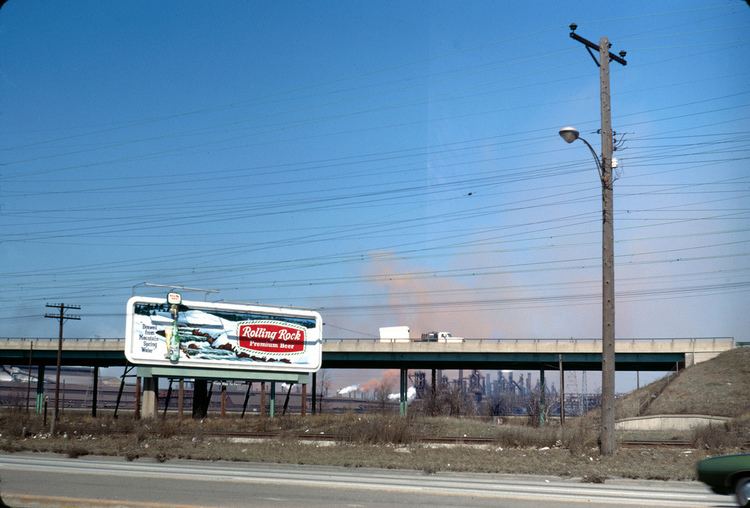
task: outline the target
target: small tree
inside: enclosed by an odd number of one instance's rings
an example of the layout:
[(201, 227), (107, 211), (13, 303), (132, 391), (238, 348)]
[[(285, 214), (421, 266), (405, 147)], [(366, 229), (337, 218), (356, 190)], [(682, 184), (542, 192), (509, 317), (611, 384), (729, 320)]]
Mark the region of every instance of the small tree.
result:
[(326, 396), (327, 398), (331, 385), (331, 381), (330, 376), (327, 370), (321, 369), (318, 374), (319, 378), (319, 383), (320, 389), (318, 411), (322, 413), (323, 409), (323, 401)]
[(374, 390), (374, 396), (376, 401), (378, 401), (381, 409), (381, 413), (385, 414), (389, 395), (392, 391), (391, 383), (390, 383), (384, 379), (378, 382), (378, 384)]
[(546, 401), (542, 403), (541, 391), (537, 388), (530, 393), (527, 403), (527, 412), (529, 420), (529, 424), (535, 427), (539, 426), (544, 422), (549, 422), (550, 408), (551, 404)]

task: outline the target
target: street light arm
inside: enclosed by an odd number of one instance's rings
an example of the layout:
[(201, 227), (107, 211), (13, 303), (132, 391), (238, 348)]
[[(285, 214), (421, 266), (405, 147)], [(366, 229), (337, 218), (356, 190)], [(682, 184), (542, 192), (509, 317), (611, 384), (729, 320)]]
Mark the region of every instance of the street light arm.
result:
[(595, 150), (593, 148), (588, 141), (586, 141), (583, 137), (579, 137), (580, 140), (585, 143), (585, 144), (589, 149), (596, 163), (600, 178), (603, 178), (603, 170), (602, 166), (601, 161)]

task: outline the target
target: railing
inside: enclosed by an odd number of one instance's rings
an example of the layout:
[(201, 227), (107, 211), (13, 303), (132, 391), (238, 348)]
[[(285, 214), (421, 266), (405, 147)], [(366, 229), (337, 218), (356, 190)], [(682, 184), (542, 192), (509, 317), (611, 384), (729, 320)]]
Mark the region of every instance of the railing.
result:
[[(594, 343), (601, 343), (601, 338), (463, 338), (464, 342), (518, 343), (553, 343), (557, 344), (564, 343), (571, 344)], [(627, 342), (634, 343), (671, 343), (688, 341), (691, 343), (703, 343), (711, 341), (713, 343), (730, 341), (731, 345), (735, 346), (735, 341), (733, 337), (691, 337), (681, 338), (675, 337), (673, 338), (617, 338), (616, 342), (621, 344)], [(363, 342), (368, 343), (372, 342), (397, 343), (424, 343), (428, 342), (437, 343), (447, 343), (444, 341), (424, 341), (417, 339), (382, 339), (375, 337), (371, 338), (333, 338), (323, 339), (323, 343)]]
[[(470, 349), (472, 344), (479, 346), (483, 344), (509, 347), (518, 346), (522, 349), (532, 349), (538, 346), (566, 350), (571, 348), (601, 350), (601, 339), (579, 338), (467, 338), (460, 342), (406, 340), (400, 341), (382, 340), (378, 338), (334, 338), (332, 339), (323, 339), (323, 343), (332, 345), (361, 344), (415, 345), (437, 344), (454, 347), (463, 345)], [(615, 340), (618, 350), (642, 351), (652, 344), (654, 350), (677, 350), (687, 353), (695, 353), (727, 350), (735, 347), (735, 340), (731, 337), (696, 337), (692, 338), (621, 338)], [(37, 338), (27, 337), (0, 337), (0, 348), (24, 349), (35, 346), (46, 349), (57, 343), (58, 338), (52, 337)], [(122, 345), (126, 339), (120, 337), (98, 338), (86, 338), (73, 337), (63, 339), (71, 347), (89, 345), (95, 348), (98, 343), (103, 346)], [(635, 346), (630, 349), (628, 345)]]
[[(600, 338), (462, 338), (467, 342), (513, 342), (517, 343), (524, 342), (555, 342), (564, 343), (601, 342)], [(734, 337), (686, 337), (684, 338), (675, 337), (671, 338), (617, 338), (616, 341), (620, 343), (627, 342), (660, 342), (658, 343), (681, 341), (701, 342), (706, 341), (734, 341)], [(89, 342), (112, 341), (121, 341), (126, 340), (122, 337), (66, 337), (64, 341), (85, 341)], [(57, 341), (58, 337), (0, 337), (0, 342), (19, 341)], [(353, 338), (333, 338), (323, 339), (324, 342), (342, 342), (347, 341), (370, 342), (381, 342), (381, 339), (376, 337), (370, 338), (351, 337)], [(409, 342), (428, 342), (413, 339)], [(391, 339), (383, 339), (384, 343)]]

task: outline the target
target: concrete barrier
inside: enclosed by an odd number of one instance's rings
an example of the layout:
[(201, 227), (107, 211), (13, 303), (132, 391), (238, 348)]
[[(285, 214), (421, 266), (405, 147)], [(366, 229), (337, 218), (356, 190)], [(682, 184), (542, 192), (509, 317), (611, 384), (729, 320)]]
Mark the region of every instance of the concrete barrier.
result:
[(730, 419), (726, 417), (703, 415), (648, 415), (650, 416), (635, 417), (623, 419), (616, 422), (615, 427), (617, 431), (686, 431), (710, 425), (722, 425)]

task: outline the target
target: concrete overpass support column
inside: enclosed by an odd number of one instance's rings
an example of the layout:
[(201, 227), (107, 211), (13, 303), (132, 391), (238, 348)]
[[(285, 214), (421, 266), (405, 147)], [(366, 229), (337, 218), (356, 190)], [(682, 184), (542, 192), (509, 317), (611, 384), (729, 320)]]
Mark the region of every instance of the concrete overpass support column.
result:
[(260, 410), (259, 412), (261, 417), (265, 417), (267, 413), (266, 414), (267, 409), (266, 396), (266, 385), (264, 381), (262, 381), (260, 387)]
[(40, 414), (43, 412), (44, 400), (44, 389), (45, 365), (39, 365), (37, 369), (36, 399), (35, 410), (36, 414)]
[(94, 366), (93, 371), (93, 376), (92, 399), (92, 405), (91, 416), (96, 418), (97, 414), (98, 390), (99, 368)]
[(141, 414), (143, 419), (154, 419), (157, 413), (157, 409), (158, 397), (157, 398), (158, 381), (158, 377), (143, 377), (143, 386), (142, 407)]
[(543, 369), (540, 372), (540, 392), (539, 415), (539, 421), (540, 425), (545, 425), (546, 398), (545, 373)]
[(276, 384), (273, 380), (271, 383), (270, 392), (269, 415), (270, 419), (275, 417), (276, 397)]
[(400, 372), (400, 416), (407, 416), (407, 377), (408, 369), (401, 369)]
[(437, 373), (436, 369), (432, 369), (431, 372), (431, 396), (430, 394), (431, 401), (430, 405), (431, 409), (431, 416), (435, 416), (436, 411), (437, 389)]

